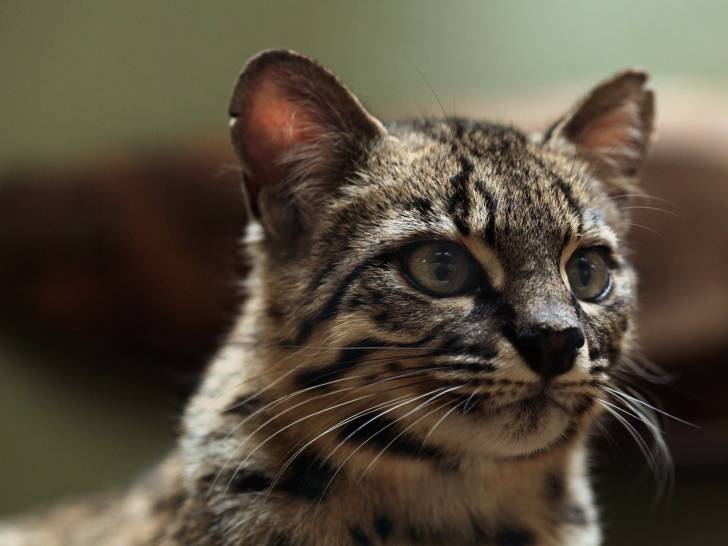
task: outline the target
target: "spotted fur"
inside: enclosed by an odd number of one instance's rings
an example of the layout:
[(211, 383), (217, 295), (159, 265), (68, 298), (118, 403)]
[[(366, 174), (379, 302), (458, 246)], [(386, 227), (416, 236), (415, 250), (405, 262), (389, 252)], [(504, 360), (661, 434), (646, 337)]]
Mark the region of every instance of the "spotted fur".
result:
[[(510, 127), (467, 119), (422, 120), (384, 125), (371, 116), (334, 76), (310, 59), (288, 51), (270, 51), (251, 59), (238, 82), (230, 105), (232, 139), (242, 164), (251, 211), (258, 221), (249, 227), (246, 248), (256, 263), (247, 284), (249, 298), (239, 320), (188, 407), (178, 448), (159, 472), (122, 498), (84, 508), (67, 508), (26, 525), (0, 531), (2, 545), (316, 546), (371, 545), (593, 546), (600, 543), (598, 520), (588, 482), (585, 437), (633, 336), (635, 280), (622, 241), (629, 222), (619, 198), (631, 192), (652, 133), (652, 96), (643, 73), (626, 71), (598, 87), (543, 134), (531, 135)], [(479, 264), (481, 278), (476, 292), (450, 298), (435, 298), (413, 287), (401, 270), (402, 249), (413, 241), (448, 240), (466, 249)], [(579, 330), (584, 342), (575, 348), (573, 366), (554, 377), (539, 376), (521, 335), (534, 325)], [(563, 268), (573, 250), (598, 245), (608, 257), (613, 279), (612, 292), (598, 304), (580, 301), (570, 292)]]

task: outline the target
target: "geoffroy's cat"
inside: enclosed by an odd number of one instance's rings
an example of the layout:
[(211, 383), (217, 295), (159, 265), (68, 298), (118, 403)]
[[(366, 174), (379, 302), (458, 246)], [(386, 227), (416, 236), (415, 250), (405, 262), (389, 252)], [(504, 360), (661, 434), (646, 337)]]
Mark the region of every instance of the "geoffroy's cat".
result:
[(653, 97), (643, 72), (626, 71), (601, 84), (543, 133), (530, 135), (510, 127), (469, 119), (432, 119), (382, 124), (328, 70), (301, 54), (279, 50), (263, 52), (249, 61), (235, 87), (230, 106), (232, 143), (239, 157), (252, 218), (245, 243), (255, 265), (246, 283), (249, 297), (234, 328), (187, 408), (178, 447), (161, 466), (124, 495), (71, 505), (0, 528), (1, 546), (372, 546), (377, 545), (594, 546), (602, 540), (586, 467), (586, 435), (598, 412), (621, 398), (613, 380), (634, 340), (635, 278), (623, 245), (629, 221), (623, 202), (636, 192), (636, 180), (652, 137)]

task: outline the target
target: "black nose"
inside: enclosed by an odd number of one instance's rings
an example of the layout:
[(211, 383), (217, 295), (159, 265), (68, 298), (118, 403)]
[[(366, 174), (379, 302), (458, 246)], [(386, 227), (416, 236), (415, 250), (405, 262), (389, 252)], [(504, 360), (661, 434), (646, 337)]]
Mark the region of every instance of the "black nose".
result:
[(546, 379), (568, 372), (573, 366), (578, 349), (584, 345), (584, 337), (582, 332), (579, 328), (571, 327), (559, 330), (535, 326), (526, 328), (515, 336), (514, 340), (516, 348), (525, 360), (529, 368)]

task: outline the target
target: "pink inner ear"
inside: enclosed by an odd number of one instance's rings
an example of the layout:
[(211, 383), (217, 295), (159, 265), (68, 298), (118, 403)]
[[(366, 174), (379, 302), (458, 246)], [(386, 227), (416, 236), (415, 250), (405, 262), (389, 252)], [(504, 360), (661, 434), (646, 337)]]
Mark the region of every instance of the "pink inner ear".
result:
[(629, 153), (633, 152), (635, 147), (639, 146), (640, 130), (639, 116), (635, 105), (628, 104), (612, 110), (590, 124), (581, 136), (580, 141), (580, 146), (586, 149), (594, 151), (611, 151), (618, 154)]
[(251, 159), (257, 167), (267, 171), (282, 155), (299, 145), (311, 140), (316, 136), (315, 125), (315, 120), (305, 112), (304, 108), (290, 99), (272, 77), (258, 83), (251, 101), (246, 131), (248, 150)]

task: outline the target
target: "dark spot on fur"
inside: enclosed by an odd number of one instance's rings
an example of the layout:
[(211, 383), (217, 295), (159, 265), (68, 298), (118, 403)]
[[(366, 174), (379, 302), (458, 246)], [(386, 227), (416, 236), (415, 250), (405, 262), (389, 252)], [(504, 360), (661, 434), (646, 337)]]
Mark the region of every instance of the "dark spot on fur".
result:
[(589, 348), (589, 357), (591, 361), (595, 361), (600, 359), (602, 356), (601, 352), (599, 348), (595, 346)]
[(529, 546), (535, 543), (533, 534), (530, 530), (520, 527), (506, 527), (500, 528), (495, 534), (494, 539), (496, 546)]
[(383, 514), (377, 516), (374, 520), (374, 527), (375, 531), (379, 537), (383, 540), (385, 540), (392, 534), (394, 527), (393, 523), (389, 517)]
[(404, 204), (405, 210), (417, 210), (421, 216), (426, 217), (432, 212), (432, 204), (430, 200), (424, 197), (416, 196), (411, 199)]
[(376, 313), (372, 317), (375, 322), (379, 325), (384, 325), (391, 321), (391, 316), (389, 312), (384, 310)]
[(292, 495), (298, 496), (308, 500), (323, 500), (329, 488), (333, 485), (332, 482), (336, 469), (329, 464), (319, 459), (315, 454), (305, 451), (296, 457), (289, 467), (285, 477), (277, 484), (276, 489)]
[(236, 472), (229, 484), (228, 488), (230, 493), (237, 494), (241, 494), (264, 491), (271, 486), (271, 479), (266, 475), (260, 471), (243, 469)]
[(356, 527), (350, 527), (349, 530), (350, 535), (355, 545), (360, 546), (371, 546), (371, 541), (367, 534), (359, 527), (355, 526)]

